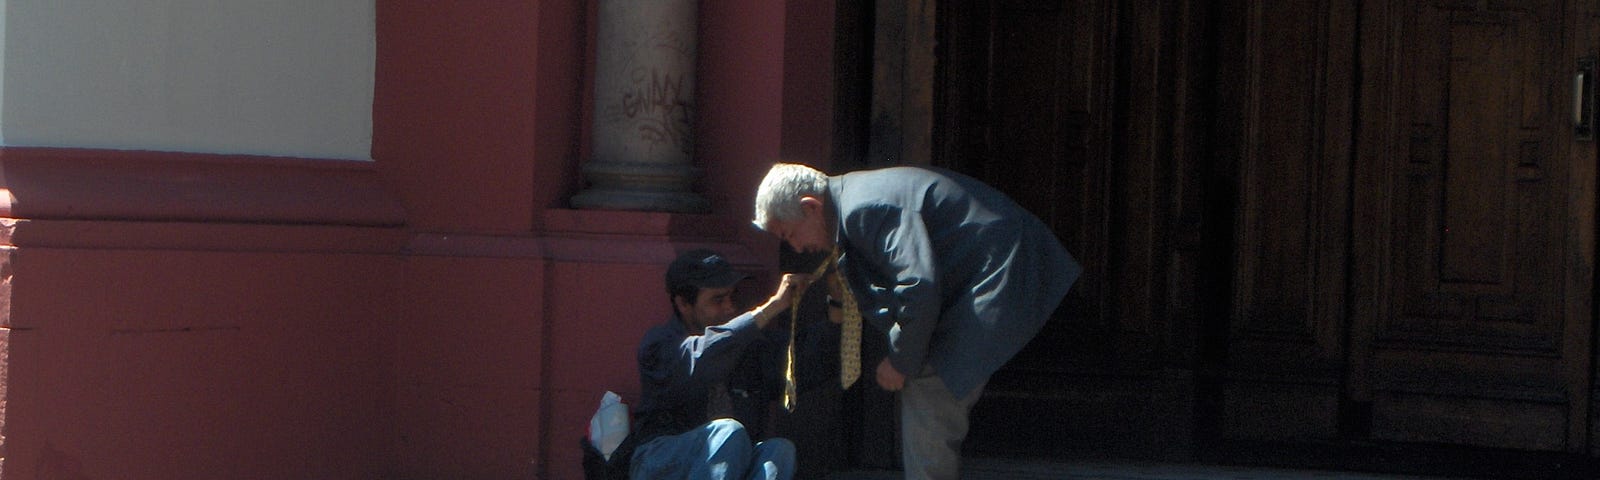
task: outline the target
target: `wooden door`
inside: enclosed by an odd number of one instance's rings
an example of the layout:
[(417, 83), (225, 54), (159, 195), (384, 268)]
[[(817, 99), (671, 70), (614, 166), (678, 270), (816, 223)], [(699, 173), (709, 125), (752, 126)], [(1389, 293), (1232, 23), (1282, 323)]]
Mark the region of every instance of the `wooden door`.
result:
[[(1107, 2), (1046, 0), (968, 1), (947, 0), (941, 3), (944, 33), (954, 46), (942, 70), (937, 130), (933, 136), (945, 142), (935, 149), (933, 163), (971, 175), (1001, 190), (1050, 226), (1085, 267), (1083, 281), (1075, 285), (1057, 316), (1077, 319), (1048, 322), (1035, 345), (1013, 362), (1013, 372), (1030, 371), (1047, 380), (1072, 369), (1075, 362), (1092, 362), (1092, 350), (1104, 353), (1120, 340), (1112, 337), (1118, 329), (1106, 331), (1108, 274), (1107, 240), (1112, 205), (1108, 203), (1110, 145), (1094, 140), (1104, 138), (1110, 127), (1109, 66), (1110, 10)], [(1098, 336), (1072, 330), (1096, 329)]]
[(1111, 454), (1185, 456), (1193, 426), (1196, 331), (1214, 305), (1204, 298), (1208, 285), (1222, 284), (1226, 255), (1214, 254), (1220, 225), (1202, 193), (1215, 176), (1201, 162), (1203, 89), (1190, 80), (1205, 74), (1204, 2), (1141, 1), (1127, 9), (1110, 0), (945, 0), (938, 2), (938, 74), (933, 94), (931, 163), (968, 173), (998, 188), (1046, 222), (1086, 269), (1053, 318), (1022, 352), (992, 378), (973, 416), (968, 448), (1006, 454), (1101, 451)]
[(1233, 176), (1236, 188), (1230, 272), (1230, 304), (1224, 329), (1208, 330), (1205, 337), (1224, 344), (1215, 362), (1221, 365), (1216, 379), (1216, 437), (1247, 442), (1328, 442), (1338, 438), (1346, 347), (1350, 177), (1357, 18), (1355, 2), (1312, 0), (1244, 0), (1225, 3), (1218, 32), (1232, 32), (1219, 37), (1217, 158), (1234, 160)]
[(1002, 189), (1049, 223), (1087, 269), (1055, 318), (1024, 352), (993, 378), (974, 415), (970, 444), (1012, 453), (1049, 449), (1180, 456), (1223, 443), (1341, 445), (1372, 440), (1568, 452), (1591, 448), (1592, 391), (1596, 153), (1593, 141), (1577, 140), (1571, 122), (1573, 68), (1579, 58), (1595, 55), (1600, 0), (1228, 0), (1220, 1), (1000, 0), (878, 1), (874, 66), (872, 95), (868, 163), (929, 163), (967, 172)]
[(1576, 452), (1585, 450), (1589, 407), (1593, 284), (1595, 156), (1593, 145), (1576, 141), (1571, 120), (1572, 71), (1579, 56), (1593, 55), (1593, 0), (1395, 0), (1366, 2), (1361, 13), (1361, 78), (1355, 190), (1348, 398), (1358, 415), (1359, 435), (1378, 440)]

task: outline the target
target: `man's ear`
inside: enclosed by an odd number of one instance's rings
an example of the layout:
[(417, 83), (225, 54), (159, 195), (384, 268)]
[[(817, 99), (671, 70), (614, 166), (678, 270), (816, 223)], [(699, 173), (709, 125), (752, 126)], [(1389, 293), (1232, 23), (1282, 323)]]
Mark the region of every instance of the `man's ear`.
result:
[(800, 198), (800, 206), (803, 212), (816, 213), (821, 211), (822, 207), (822, 200), (815, 196), (811, 196), (807, 195)]
[(693, 303), (688, 301), (683, 296), (673, 295), (672, 298), (673, 303), (676, 307), (678, 315), (683, 315), (683, 312), (689, 311), (693, 305)]

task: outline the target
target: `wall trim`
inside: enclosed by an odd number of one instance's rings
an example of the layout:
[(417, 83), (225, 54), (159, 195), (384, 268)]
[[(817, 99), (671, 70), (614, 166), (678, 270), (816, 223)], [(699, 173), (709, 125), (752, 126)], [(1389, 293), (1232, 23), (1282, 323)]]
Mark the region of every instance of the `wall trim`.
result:
[(235, 155), (140, 151), (0, 146), (0, 217), (40, 220), (90, 220), (233, 223), (397, 227), (405, 224), (407, 214), (397, 198), (385, 189), (374, 162)]
[(724, 253), (737, 268), (754, 271), (765, 270), (765, 266), (748, 245), (739, 242), (737, 234), (740, 223), (717, 215), (609, 210), (548, 209), (542, 219), (546, 228), (543, 233), (534, 235), (512, 235), (453, 233), (419, 233), (412, 236), (404, 251), (409, 255), (508, 258), (536, 258), (559, 262), (598, 264), (668, 264), (680, 253), (696, 248), (711, 248)]
[(399, 228), (314, 225), (70, 220), (25, 220), (0, 218), (0, 246), (27, 248), (89, 249), (98, 250), (169, 250), (227, 252), (257, 252), (336, 254), (396, 254), (402, 252), (411, 235)]

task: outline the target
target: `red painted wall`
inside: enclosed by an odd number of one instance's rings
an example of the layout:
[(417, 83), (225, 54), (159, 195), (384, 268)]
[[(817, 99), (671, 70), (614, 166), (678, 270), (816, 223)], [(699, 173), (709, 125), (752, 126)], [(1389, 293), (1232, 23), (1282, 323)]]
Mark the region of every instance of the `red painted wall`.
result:
[(400, 307), (405, 311), (393, 328), (395, 335), (397, 456), (391, 461), (399, 478), (468, 478), (503, 479), (531, 478), (538, 465), (542, 421), (542, 365), (545, 341), (543, 312), (543, 266), (537, 251), (520, 255), (516, 248), (500, 247), (482, 257), (461, 253), (468, 239), (433, 237), (415, 241), (403, 268)]
[(815, 0), (795, 1), (787, 3), (784, 28), (782, 110), (780, 144), (781, 157), (786, 162), (804, 163), (826, 170), (833, 162), (833, 131), (835, 95), (834, 88), (834, 44), (836, 8), (835, 2)]
[(393, 338), (379, 323), (394, 303), (389, 289), (351, 271), (382, 275), (396, 272), (395, 258), (303, 253), (85, 250), (22, 247), (10, 259), (16, 280), (12, 310), (6, 475), (10, 478), (92, 479), (319, 478), (370, 478), (389, 458), (382, 426), (393, 413), (385, 398), (389, 368), (383, 360)]
[[(565, 167), (542, 172), (535, 161), (544, 147), (563, 148), (563, 139), (536, 138), (535, 118), (541, 47), (539, 33), (541, 3), (524, 0), (487, 0), (468, 3), (419, 0), (386, 0), (377, 4), (377, 58), (374, 91), (373, 158), (409, 211), (408, 225), (422, 231), (499, 232), (530, 232), (536, 209), (535, 177), (546, 183), (567, 174)], [(557, 45), (557, 52), (573, 50), (570, 45)]]
[(703, 183), (707, 197), (712, 201), (714, 214), (750, 219), (755, 188), (769, 165), (778, 160), (785, 72), (783, 64), (785, 2), (753, 2), (738, 0), (710, 0), (700, 2), (700, 56), (697, 82), (697, 158), (706, 173)]
[(391, 458), (392, 331), (383, 324), (394, 317), (403, 210), (384, 194), (370, 163), (96, 150), (0, 148), (0, 172), (6, 200), (1, 224), (0, 321), (6, 340), (0, 379), (4, 384), (0, 478), (368, 478)]
[(699, 246), (720, 249), (752, 275), (743, 298), (757, 301), (774, 282), (775, 242), (747, 226), (754, 185), (779, 154), (826, 144), (830, 109), (808, 104), (809, 90), (828, 86), (832, 3), (816, 0), (782, 2), (702, 1), (696, 159), (707, 172), (699, 189), (714, 205), (711, 215), (566, 210), (565, 202), (582, 184), (576, 173), (587, 139), (594, 3), (580, 0), (389, 1), (377, 2), (378, 60), (375, 79), (373, 163), (144, 152), (0, 148), (0, 216), (22, 220), (1, 223), (0, 289), (0, 479), (362, 478), (579, 479), (577, 443), (603, 390), (615, 390), (634, 403), (638, 388), (633, 351), (640, 335), (668, 314), (660, 275), (676, 253)]
[(122, 220), (23, 220), (5, 224), (4, 284), (4, 424), (4, 478), (96, 479), (313, 478), (369, 478), (392, 458), (389, 437), (392, 331), (383, 326), (395, 313), (399, 258), (392, 255), (402, 238), (385, 228), (338, 226), (216, 224)]

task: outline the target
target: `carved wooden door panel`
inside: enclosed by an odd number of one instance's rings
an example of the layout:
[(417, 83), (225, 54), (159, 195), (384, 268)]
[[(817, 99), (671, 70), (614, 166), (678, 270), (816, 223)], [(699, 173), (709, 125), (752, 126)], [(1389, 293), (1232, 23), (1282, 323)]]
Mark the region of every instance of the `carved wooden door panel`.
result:
[(1100, 93), (1108, 80), (1109, 6), (1099, 1), (1024, 0), (946, 0), (939, 3), (943, 39), (950, 44), (940, 79), (933, 163), (970, 174), (998, 188), (1047, 223), (1085, 268), (1084, 274), (1047, 325), (1018, 356), (990, 380), (983, 402), (974, 410), (969, 445), (978, 450), (1041, 453), (1091, 436), (1080, 427), (1087, 423), (1084, 412), (1102, 410), (1083, 401), (1073, 376), (1114, 363), (1110, 356), (1123, 344), (1142, 340), (1138, 335), (1126, 335), (1108, 316), (1108, 266), (1107, 145), (1101, 141), (1109, 127), (1108, 101)]
[(1239, 123), (1218, 130), (1219, 158), (1236, 158), (1237, 206), (1234, 226), (1230, 313), (1226, 331), (1210, 330), (1207, 337), (1225, 339), (1225, 354), (1215, 362), (1222, 364), (1217, 427), (1223, 439), (1253, 441), (1328, 441), (1337, 438), (1346, 349), (1350, 212), (1353, 80), (1356, 3), (1312, 0), (1251, 0), (1236, 3), (1238, 10), (1224, 15), (1232, 23), (1219, 26), (1220, 31), (1241, 31), (1237, 40), (1223, 42), (1219, 56), (1220, 119), (1239, 119)]
[(1195, 2), (1142, 2), (1127, 10), (1109, 0), (943, 0), (938, 3), (940, 61), (934, 98), (932, 163), (971, 174), (1006, 193), (1049, 225), (1086, 269), (1049, 322), (991, 381), (973, 414), (969, 448), (1009, 454), (1053, 454), (1065, 451), (1148, 452), (1181, 456), (1192, 424), (1194, 378), (1181, 368), (1195, 357), (1194, 331), (1204, 310), (1198, 297), (1205, 272), (1225, 271), (1207, 262), (1228, 257), (1206, 249), (1212, 212), (1203, 212), (1203, 155), (1197, 145), (1204, 130), (1190, 80), (1206, 71), (1199, 65), (1208, 13)]
[(1571, 121), (1573, 64), (1592, 41), (1575, 34), (1593, 21), (1593, 1), (1399, 0), (1371, 2), (1363, 5), (1360, 52), (1362, 65), (1353, 218), (1350, 360), (1347, 394), (1365, 437), (1378, 440), (1440, 443), (1550, 451), (1582, 451), (1587, 423), (1593, 286), (1595, 154), (1592, 145), (1576, 141)]
[(1053, 321), (1046, 326), (1037, 344), (1051, 348), (1032, 348), (1013, 363), (1013, 368), (1060, 373), (1066, 352), (1082, 353), (1115, 341), (1066, 331), (1076, 325), (1106, 322), (1107, 220), (1107, 145), (1093, 140), (1105, 137), (1109, 121), (1106, 98), (1098, 93), (1105, 87), (1109, 9), (1104, 2), (1045, 0), (970, 1), (948, 0), (941, 4), (946, 16), (959, 17), (959, 21), (945, 20), (946, 38), (961, 48), (952, 48), (943, 75), (941, 128), (934, 135), (945, 143), (936, 149), (933, 163), (969, 174), (998, 188), (1049, 225), (1086, 268), (1082, 281), (1074, 286), (1058, 315), (1075, 317), (1077, 322)]

